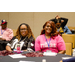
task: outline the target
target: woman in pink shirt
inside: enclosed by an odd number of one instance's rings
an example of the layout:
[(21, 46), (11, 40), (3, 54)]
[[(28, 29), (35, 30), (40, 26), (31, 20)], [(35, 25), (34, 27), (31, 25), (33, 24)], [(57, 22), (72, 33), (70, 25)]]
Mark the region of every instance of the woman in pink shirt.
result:
[(66, 49), (64, 40), (63, 39), (58, 33), (56, 29), (55, 23), (51, 21), (47, 21), (43, 26), (43, 30), (41, 31), (41, 35), (36, 38), (35, 45), (35, 51), (39, 51), (46, 52), (48, 50), (50, 50), (52, 52), (64, 54)]

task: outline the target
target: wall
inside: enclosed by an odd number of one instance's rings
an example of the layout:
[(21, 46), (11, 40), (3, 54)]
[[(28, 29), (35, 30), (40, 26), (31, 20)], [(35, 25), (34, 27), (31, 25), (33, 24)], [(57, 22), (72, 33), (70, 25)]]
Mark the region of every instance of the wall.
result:
[(48, 13), (50, 12), (34, 12), (34, 33), (36, 38), (38, 34), (39, 35), (45, 22), (53, 18), (58, 14), (60, 13), (56, 12), (54, 13), (52, 12)]
[[(1, 20), (4, 19), (8, 21), (9, 19), (8, 13), (9, 14), (8, 12), (0, 12), (0, 22), (1, 24)], [(8, 24), (8, 26), (9, 26), (9, 25)]]
[(47, 21), (53, 18), (57, 15), (61, 16), (59, 17), (64, 17), (69, 19), (69, 20), (67, 24), (67, 26), (71, 26), (74, 27), (75, 25), (74, 26), (75, 22), (74, 19), (75, 21), (75, 12), (0, 12), (0, 20), (5, 19), (8, 21), (8, 27), (12, 29), (17, 29), (18, 27), (21, 23), (25, 23), (29, 24), (34, 34), (35, 38), (40, 34), (43, 24)]

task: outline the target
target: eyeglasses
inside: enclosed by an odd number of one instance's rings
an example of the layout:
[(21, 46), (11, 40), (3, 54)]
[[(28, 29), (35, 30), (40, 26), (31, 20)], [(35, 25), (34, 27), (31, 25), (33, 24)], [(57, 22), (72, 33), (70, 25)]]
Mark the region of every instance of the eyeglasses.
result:
[(25, 27), (24, 29), (20, 29), (20, 31), (27, 31), (27, 29)]

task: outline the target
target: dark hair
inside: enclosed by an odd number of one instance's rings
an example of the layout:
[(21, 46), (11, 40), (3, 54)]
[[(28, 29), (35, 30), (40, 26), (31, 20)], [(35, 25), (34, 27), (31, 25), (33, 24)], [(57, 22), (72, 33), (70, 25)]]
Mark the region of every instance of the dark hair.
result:
[(52, 21), (47, 21), (43, 26), (43, 28), (40, 35), (45, 34), (45, 30), (44, 29), (47, 23), (49, 23), (50, 24), (52, 28), (52, 33), (51, 31), (50, 36), (54, 36), (59, 34), (58, 33), (56, 29), (55, 23)]
[(21, 25), (20, 23), (19, 30), (22, 25), (28, 26), (27, 27), (28, 30), (29, 26), (29, 25), (25, 23), (22, 23)]
[(25, 23), (24, 23), (20, 24), (20, 25), (17, 30), (16, 34), (16, 38), (20, 39), (21, 36), (20, 31), (20, 27), (23, 25), (27, 26), (28, 33), (27, 37), (28, 36), (29, 39), (31, 36), (35, 39), (33, 34), (29, 25)]
[(57, 23), (61, 23), (61, 19), (60, 18), (58, 19), (55, 18), (55, 25)]

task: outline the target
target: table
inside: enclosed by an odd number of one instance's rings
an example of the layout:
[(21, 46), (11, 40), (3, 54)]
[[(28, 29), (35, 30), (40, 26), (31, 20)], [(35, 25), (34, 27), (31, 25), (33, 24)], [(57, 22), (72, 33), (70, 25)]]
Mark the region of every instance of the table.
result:
[[(29, 61), (38, 62), (42, 62), (42, 59), (46, 59), (46, 62), (58, 62), (63, 59), (61, 58), (64, 57), (71, 57), (71, 56), (63, 54), (58, 54), (55, 56), (49, 56), (37, 57), (32, 57), (22, 58), (18, 58), (14, 59), (9, 56), (0, 56), (0, 62), (14, 62), (25, 61)], [(26, 53), (28, 52), (23, 52)]]

